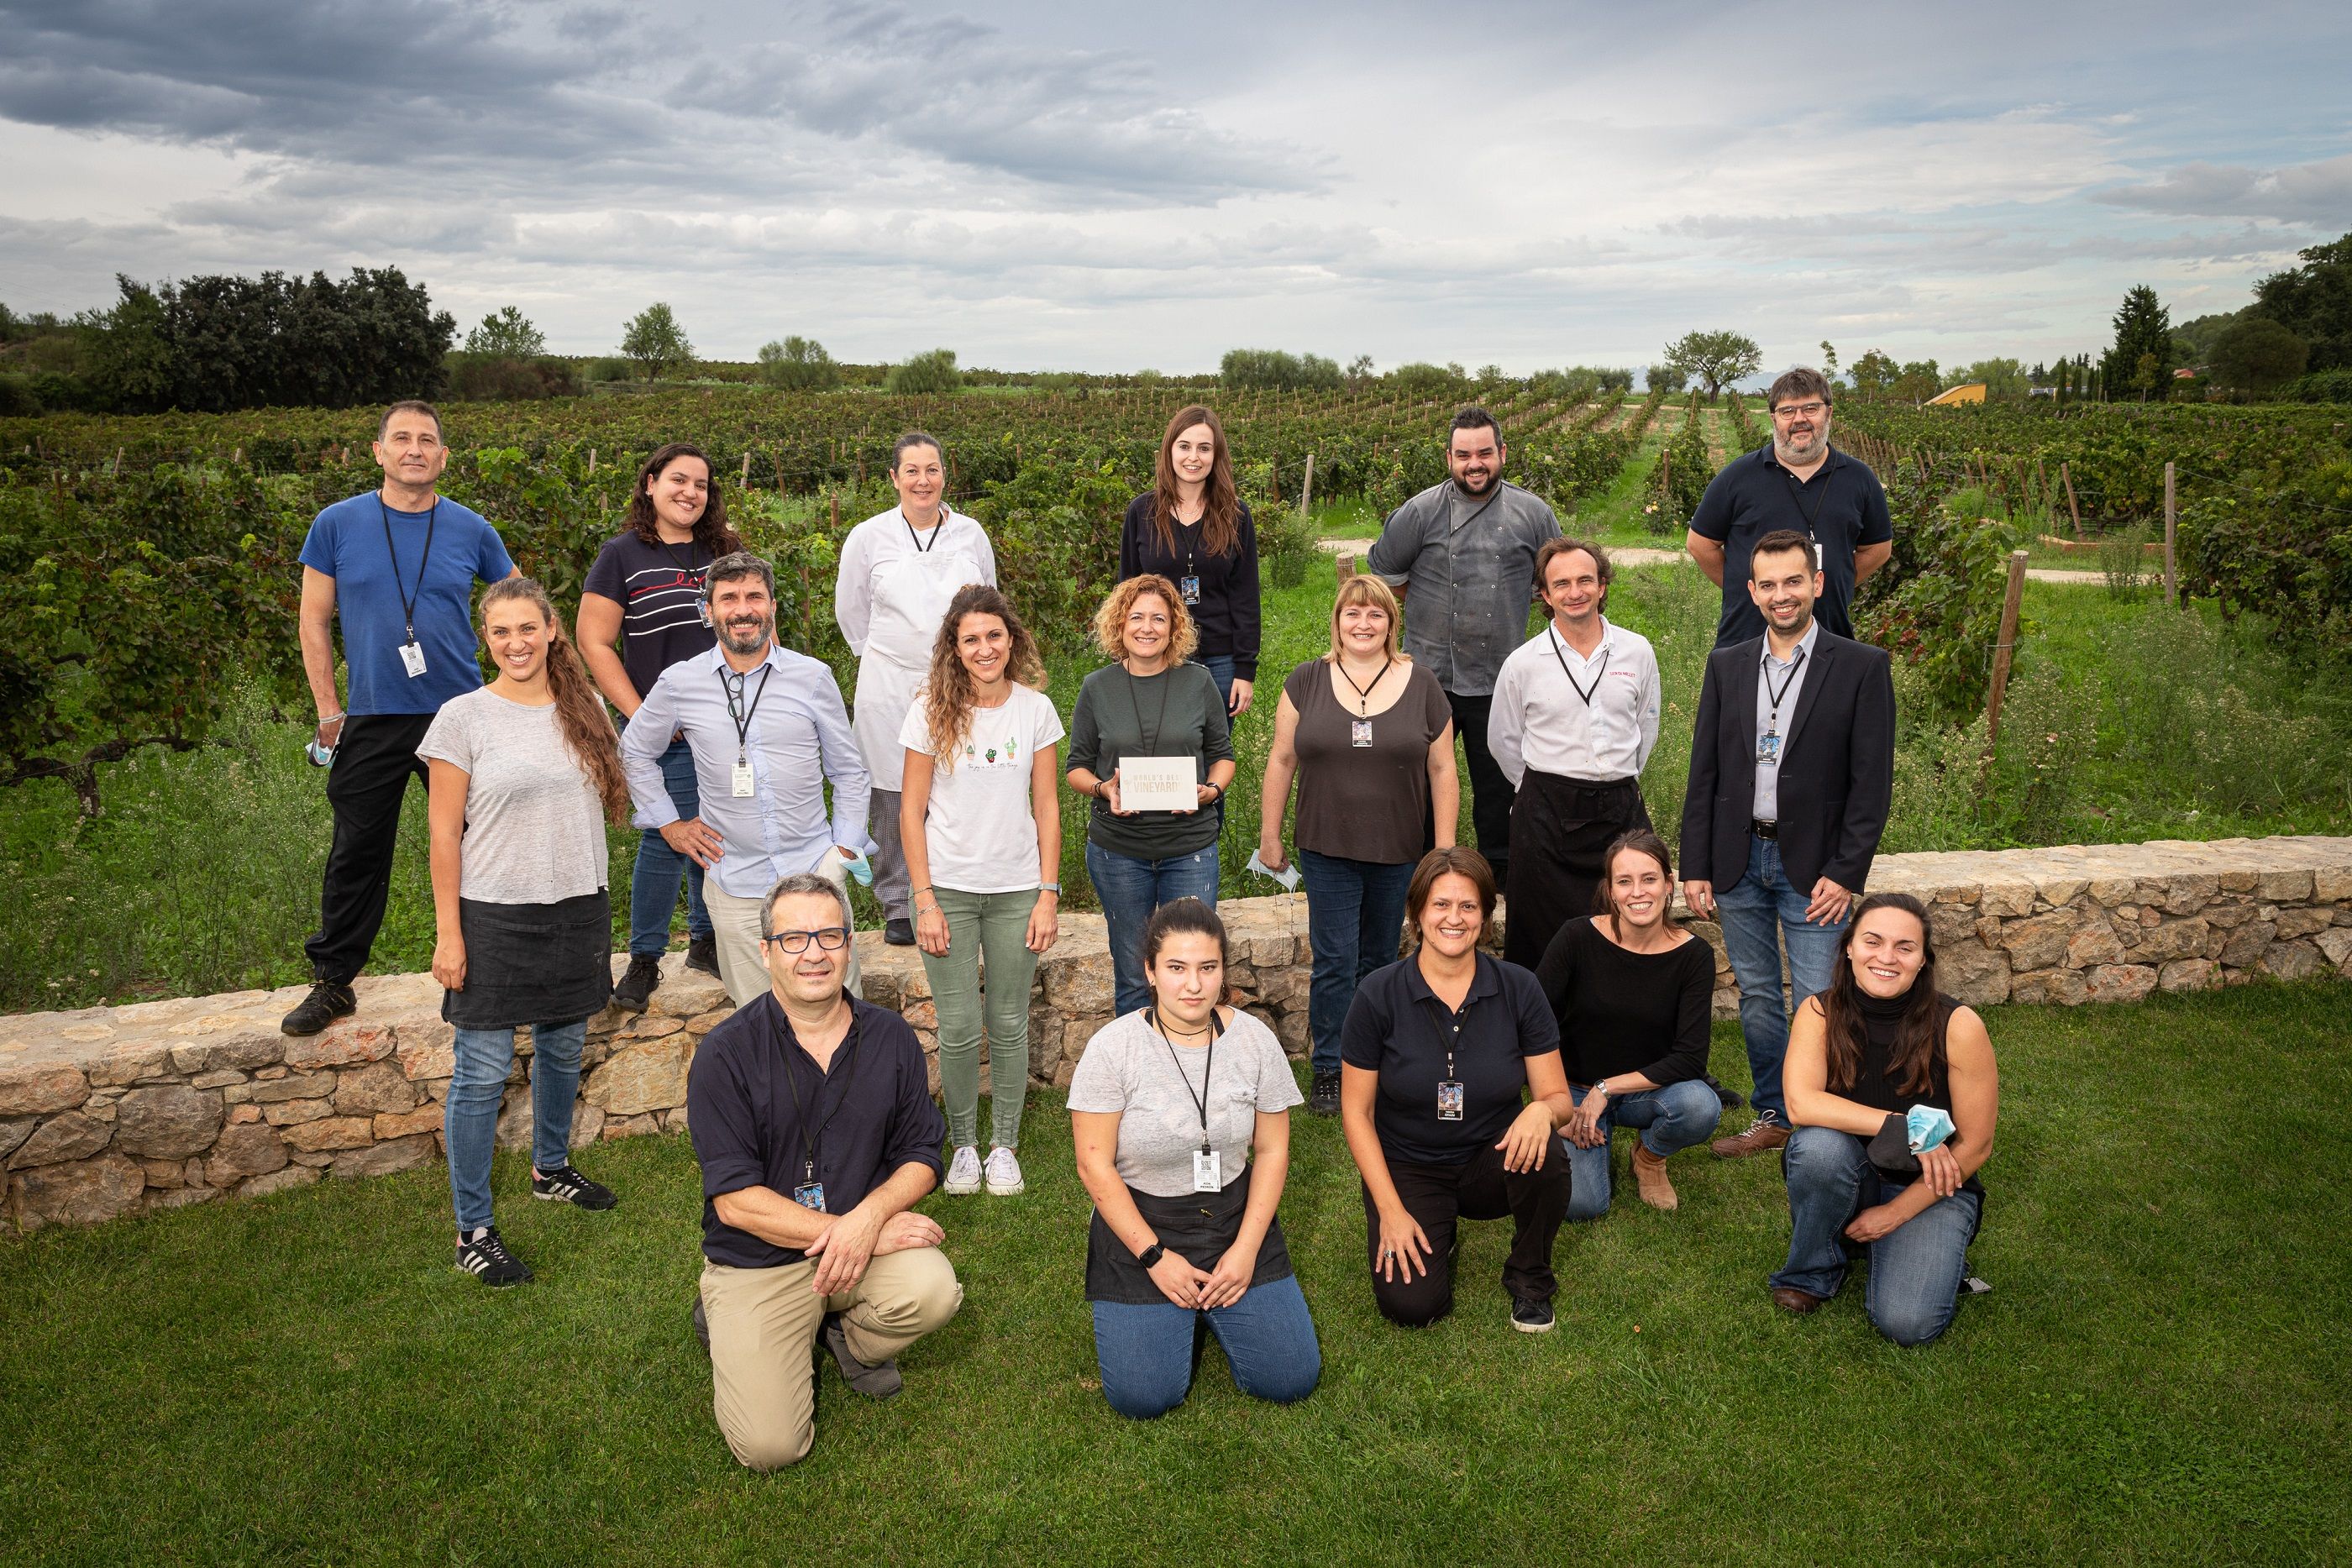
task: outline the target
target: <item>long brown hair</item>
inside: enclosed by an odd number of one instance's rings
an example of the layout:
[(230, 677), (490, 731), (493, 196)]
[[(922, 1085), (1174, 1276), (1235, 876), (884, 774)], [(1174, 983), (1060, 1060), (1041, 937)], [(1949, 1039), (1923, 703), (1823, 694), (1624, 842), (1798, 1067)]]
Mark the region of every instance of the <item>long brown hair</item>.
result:
[(1003, 594), (995, 587), (971, 583), (958, 591), (950, 601), (935, 639), (922, 700), (936, 770), (952, 772), (955, 753), (971, 732), (974, 702), (974, 684), (958, 652), (961, 621), (968, 615), (983, 613), (999, 619), (1008, 633), (1007, 676), (1022, 685), (1042, 688), (1046, 678), (1037, 644)]
[(1593, 913), (1608, 915), (1612, 936), (1622, 943), (1622, 924), (1612, 892), (1614, 862), (1621, 854), (1629, 852), (1645, 855), (1656, 862), (1665, 884), (1665, 895), (1670, 903), (1664, 922), (1671, 930), (1675, 925), (1670, 909), (1674, 885), (1671, 853), (1663, 840), (1652, 829), (1639, 828), (1622, 832), (1607, 846), (1602, 858), (1602, 874), (1595, 888)]
[(1938, 1004), (1937, 965), (1927, 911), (1919, 899), (1904, 893), (1884, 893), (1868, 895), (1854, 909), (1835, 961), (1831, 986), (1822, 998), (1826, 1025), (1827, 1087), (1833, 1092), (1852, 1088), (1858, 1080), (1866, 1040), (1861, 992), (1853, 969), (1850, 947), (1864, 918), (1880, 909), (1896, 909), (1919, 923), (1922, 963), (1911, 985), (1887, 1068), (1886, 1079), (1897, 1092), (1910, 1095), (1930, 1091), (1936, 1071), (1944, 1065), (1946, 1051)]
[(1155, 465), (1153, 522), (1162, 549), (1172, 553), (1179, 490), (1171, 456), (1174, 441), (1181, 434), (1203, 423), (1212, 431), (1214, 458), (1204, 485), (1202, 548), (1211, 557), (1234, 552), (1239, 543), (1238, 521), (1241, 504), (1233, 475), (1229, 446), (1220, 421), (1207, 406), (1196, 404), (1181, 409), (1171, 420), (1163, 434)]
[(558, 727), (572, 756), (587, 775), (609, 821), (618, 826), (628, 820), (630, 798), (619, 758), (617, 737), (604, 704), (544, 590), (532, 579), (516, 576), (493, 583), (483, 593), (478, 610), (481, 625), (486, 637), (491, 607), (509, 599), (527, 600), (538, 610), (549, 630), (545, 663), (549, 685), (554, 698)]
[(658, 546), (661, 542), (649, 486), (674, 461), (688, 457), (704, 463), (709, 478), (706, 506), (693, 527), (692, 542), (714, 559), (743, 549), (743, 543), (728, 520), (718, 469), (700, 447), (686, 443), (669, 443), (656, 449), (639, 469), (625, 522), (646, 544)]

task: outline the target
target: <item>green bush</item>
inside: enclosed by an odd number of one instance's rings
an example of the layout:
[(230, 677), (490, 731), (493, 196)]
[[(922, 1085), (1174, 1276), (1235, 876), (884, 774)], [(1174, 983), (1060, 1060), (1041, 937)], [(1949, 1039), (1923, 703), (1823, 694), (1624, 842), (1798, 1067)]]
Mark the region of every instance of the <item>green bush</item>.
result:
[(956, 351), (947, 349), (934, 349), (892, 367), (886, 377), (886, 391), (896, 396), (935, 396), (951, 394), (962, 389), (962, 378), (957, 368)]
[(2338, 460), (2274, 485), (2256, 498), (2227, 494), (2205, 497), (2182, 510), (2178, 549), (2184, 591), (2215, 599), (2228, 615), (2252, 612), (2273, 617), (2285, 635), (2305, 645), (2340, 649), (2352, 643), (2352, 461)]
[(1932, 490), (1914, 483), (1897, 485), (1888, 499), (1895, 516), (1895, 553), (1858, 595), (1856, 623), (1863, 639), (1887, 648), (1897, 660), (1917, 667), (1922, 695), (1947, 718), (1962, 718), (1983, 707), (2006, 587), (2009, 553), (2022, 543), (2017, 529), (2005, 522), (1981, 517), (1984, 497), (1970, 490), (1939, 501)]
[(1255, 528), (1258, 551), (1267, 585), (1278, 590), (1296, 588), (1305, 581), (1314, 559), (1322, 555), (1312, 523), (1294, 507), (1276, 507), (1255, 516)]

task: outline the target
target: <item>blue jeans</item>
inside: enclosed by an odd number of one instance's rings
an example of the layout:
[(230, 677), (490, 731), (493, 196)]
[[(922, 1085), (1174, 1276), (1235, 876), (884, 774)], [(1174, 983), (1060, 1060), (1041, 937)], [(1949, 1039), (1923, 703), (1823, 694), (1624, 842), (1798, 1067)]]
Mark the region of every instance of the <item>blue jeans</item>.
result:
[[(1719, 1096), (1702, 1080), (1685, 1080), (1656, 1089), (1611, 1098), (1600, 1120), (1605, 1134), (1620, 1127), (1641, 1129), (1640, 1141), (1654, 1155), (1664, 1157), (1702, 1143), (1715, 1132), (1723, 1110)], [(1561, 1138), (1573, 1180), (1567, 1218), (1579, 1221), (1601, 1218), (1611, 1207), (1611, 1145), (1608, 1140), (1586, 1149)], [(1580, 1104), (1587, 1092), (1571, 1084), (1571, 1100)]]
[[(1788, 1260), (1769, 1281), (1825, 1299), (1836, 1295), (1850, 1264), (1844, 1228), (1861, 1209), (1893, 1200), (1908, 1185), (1884, 1178), (1868, 1161), (1864, 1139), (1819, 1125), (1796, 1128), (1782, 1154), (1792, 1231)], [(1936, 1202), (1891, 1233), (1864, 1248), (1868, 1261), (1867, 1312), (1874, 1327), (1895, 1343), (1909, 1346), (1930, 1342), (1946, 1331), (1955, 1314), (1969, 1248), (1981, 1218), (1981, 1196), (1965, 1190)]]
[(1233, 656), (1195, 654), (1192, 661), (1208, 669), (1230, 714), (1233, 684), (1238, 676), (1237, 662)]
[(1790, 1027), (1781, 986), (1781, 946), (1785, 939), (1793, 1004), (1828, 990), (1846, 924), (1817, 925), (1805, 920), (1811, 890), (1791, 887), (1783, 871), (1777, 841), (1751, 837), (1748, 871), (1731, 889), (1716, 889), (1723, 938), (1739, 990), (1741, 1024), (1752, 1075), (1751, 1103), (1760, 1116), (1768, 1112), (1785, 1126), (1789, 1117), (1781, 1088), (1782, 1065)]
[(1308, 920), (1313, 962), (1308, 1013), (1314, 1071), (1337, 1072), (1340, 1068), (1340, 1035), (1350, 1005), (1362, 978), (1398, 956), (1407, 891), (1415, 867), (1410, 862), (1392, 865), (1324, 855), (1301, 847), (1297, 857), (1309, 903)]
[(1102, 1389), (1114, 1410), (1137, 1420), (1159, 1417), (1185, 1401), (1192, 1381), (1200, 1320), (1217, 1336), (1241, 1393), (1284, 1405), (1304, 1399), (1318, 1384), (1321, 1366), (1319, 1346), (1311, 1316), (1295, 1276), (1251, 1288), (1232, 1306), (1196, 1312), (1168, 1302), (1138, 1304), (1095, 1301), (1092, 1306)]
[(1146, 925), (1158, 905), (1192, 895), (1213, 907), (1217, 900), (1219, 874), (1218, 846), (1213, 843), (1189, 853), (1150, 862), (1108, 851), (1088, 841), (1085, 862), (1105, 916), (1114, 970), (1116, 1008), (1120, 1016), (1141, 1009), (1151, 999), (1140, 952)]
[[(497, 1126), (505, 1083), (513, 1063), (515, 1030), (500, 1029), (455, 1030), (455, 1063), (445, 1111), (445, 1142), (457, 1228), (466, 1232), (492, 1223), (490, 1180)], [(579, 1081), (587, 1020), (535, 1026), (531, 1077), (534, 1168), (544, 1173), (565, 1165)]]
[[(703, 898), (704, 869), (669, 846), (657, 831), (643, 831), (631, 883), (629, 953), (633, 956), (657, 956), (667, 951), (681, 873), (687, 882), (689, 937), (699, 939), (713, 936), (713, 926)], [(682, 738), (673, 741), (659, 760), (668, 796), (683, 819), (698, 815), (698, 790), (690, 745)]]

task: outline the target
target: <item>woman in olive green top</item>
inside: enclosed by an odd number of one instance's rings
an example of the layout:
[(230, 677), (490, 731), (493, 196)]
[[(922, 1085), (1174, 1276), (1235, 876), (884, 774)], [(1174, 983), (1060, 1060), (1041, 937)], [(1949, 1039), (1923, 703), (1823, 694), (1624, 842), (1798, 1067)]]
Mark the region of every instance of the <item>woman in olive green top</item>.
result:
[[(1144, 927), (1158, 905), (1190, 895), (1213, 906), (1218, 894), (1220, 807), (1235, 771), (1225, 706), (1209, 671), (1186, 660), (1195, 645), (1195, 629), (1173, 584), (1153, 573), (1118, 583), (1094, 617), (1094, 639), (1115, 661), (1085, 679), (1073, 713), (1066, 780), (1072, 789), (1093, 799), (1085, 859), (1106, 920), (1114, 967), (1116, 1004), (1121, 1015), (1140, 1009), (1150, 998), (1139, 950)], [(1121, 805), (1120, 761), (1144, 758), (1192, 759), (1196, 801), (1188, 809), (1144, 810)]]

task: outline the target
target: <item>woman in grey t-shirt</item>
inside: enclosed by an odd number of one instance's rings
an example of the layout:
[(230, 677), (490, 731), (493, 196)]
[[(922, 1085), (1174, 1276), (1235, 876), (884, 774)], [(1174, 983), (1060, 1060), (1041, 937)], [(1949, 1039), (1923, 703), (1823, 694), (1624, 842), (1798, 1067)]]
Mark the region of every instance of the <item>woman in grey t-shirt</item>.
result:
[(1141, 953), (1152, 1002), (1113, 1021), (1090, 1039), (1068, 1092), (1078, 1172), (1095, 1202), (1086, 1272), (1103, 1389), (1113, 1408), (1130, 1417), (1155, 1418), (1182, 1403), (1190, 1391), (1195, 1331), (1203, 1324), (1219, 1338), (1243, 1393), (1285, 1404), (1306, 1397), (1320, 1378), (1319, 1345), (1276, 1216), (1288, 1165), (1288, 1111), (1302, 1099), (1280, 1043), (1260, 1019), (1223, 1005), (1227, 939), (1216, 913), (1189, 896), (1160, 906), (1145, 925)]
[(520, 1025), (532, 1028), (533, 1196), (599, 1210), (615, 1207), (614, 1194), (573, 1169), (567, 1155), (587, 1021), (612, 996), (606, 822), (625, 823), (629, 801), (612, 722), (541, 587), (518, 576), (490, 586), (480, 602), (481, 632), (499, 672), (494, 683), (444, 704), (416, 751), (429, 765), (430, 857), (437, 926), (432, 974), (446, 987), (442, 1016), (455, 1027), (453, 1077), (447, 1092), (444, 1133), (457, 1228), (457, 1267), (494, 1286), (531, 1278), (492, 1226), (490, 1172), (498, 1117)]

